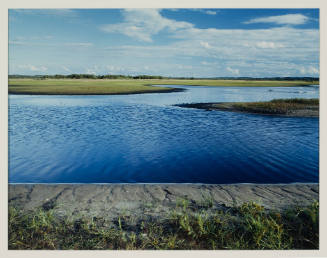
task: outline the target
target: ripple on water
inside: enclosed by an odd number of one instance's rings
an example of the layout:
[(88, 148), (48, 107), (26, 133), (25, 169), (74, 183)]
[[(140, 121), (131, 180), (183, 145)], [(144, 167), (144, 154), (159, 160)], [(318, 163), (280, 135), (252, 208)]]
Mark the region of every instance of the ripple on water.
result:
[(315, 118), (288, 118), (217, 111), (209, 112), (202, 110), (181, 108), (170, 105), (184, 102), (238, 101), (268, 100), (273, 98), (298, 97), (303, 90), (307, 98), (319, 96), (319, 89), (300, 87), (292, 92), (287, 88), (269, 89), (265, 88), (217, 88), (207, 87), (193, 89), (188, 87), (188, 92), (118, 96), (10, 96), (9, 117), (9, 181), (22, 183), (26, 182), (77, 183), (81, 182), (104, 183), (108, 182), (207, 183), (267, 183), (318, 182), (319, 176), (318, 153), (319, 131), (319, 120)]

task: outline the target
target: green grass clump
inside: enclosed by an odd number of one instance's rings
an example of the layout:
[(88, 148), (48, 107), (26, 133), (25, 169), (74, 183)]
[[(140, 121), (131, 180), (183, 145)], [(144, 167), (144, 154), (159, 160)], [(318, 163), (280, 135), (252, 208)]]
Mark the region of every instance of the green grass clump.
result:
[(292, 209), (290, 209), (285, 212), (283, 217), (284, 221), (287, 226), (287, 229), (292, 240), (294, 247), (298, 249), (318, 249), (319, 245), (318, 246), (319, 240), (319, 204), (317, 201), (312, 203), (310, 207), (304, 208), (299, 207)]
[(276, 114), (286, 114), (293, 111), (300, 110), (309, 110), (307, 109), (315, 110), (319, 110), (319, 99), (300, 99), (294, 98), (296, 99), (277, 99), (267, 102), (249, 102), (237, 103), (233, 104), (234, 108), (240, 111), (244, 111), (257, 113)]
[(9, 249), (72, 249), (81, 250), (104, 249), (144, 250), (195, 249), (219, 249), (238, 250), (253, 249), (257, 250), (266, 249), (319, 249), (319, 205), (317, 201), (308, 207), (295, 207), (282, 212), (269, 211), (254, 202), (246, 203), (238, 207), (219, 209), (209, 201), (209, 205), (198, 204), (185, 199), (177, 200), (176, 208), (160, 220), (152, 218), (140, 221), (136, 225), (132, 223), (124, 216), (119, 217), (110, 225), (103, 224), (102, 218), (82, 219), (72, 221), (56, 218), (52, 209), (47, 211), (40, 209), (30, 212), (19, 210), (13, 207), (9, 207)]
[(282, 103), (287, 104), (291, 104), (295, 106), (300, 105), (319, 105), (319, 99), (312, 99), (296, 98), (293, 98), (289, 99), (275, 99), (269, 102), (274, 103), (280, 104)]

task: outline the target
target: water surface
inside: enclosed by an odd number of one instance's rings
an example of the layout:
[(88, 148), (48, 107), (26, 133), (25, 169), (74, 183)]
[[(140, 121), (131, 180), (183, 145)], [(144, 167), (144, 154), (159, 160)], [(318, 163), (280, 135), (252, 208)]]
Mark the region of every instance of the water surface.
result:
[(318, 165), (319, 118), (297, 118), (259, 115), (219, 111), (208, 111), (171, 106), (175, 104), (198, 102), (253, 101), (263, 101), (278, 98), (319, 98), (319, 87), (280, 87), (276, 88), (264, 87), (201, 87), (173, 86), (188, 89), (184, 92), (101, 96), (43, 96), (9, 95), (9, 183), (16, 183), (245, 183), (271, 183), (318, 182)]

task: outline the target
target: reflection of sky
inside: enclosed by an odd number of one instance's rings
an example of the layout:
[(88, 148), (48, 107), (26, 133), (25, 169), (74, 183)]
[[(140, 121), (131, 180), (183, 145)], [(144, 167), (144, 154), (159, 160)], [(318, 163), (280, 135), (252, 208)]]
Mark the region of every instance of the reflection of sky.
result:
[(238, 101), (269, 100), (275, 98), (305, 97), (310, 98), (319, 96), (319, 89), (307, 87), (286, 88), (202, 87), (186, 87), (186, 92), (108, 96), (40, 96), (10, 95), (9, 120), (9, 182), (85, 182), (203, 182), (207, 183), (260, 182), (316, 182), (318, 177), (318, 154), (319, 120), (314, 118), (291, 118), (244, 114), (231, 112), (208, 112), (201, 110), (172, 107), (171, 104), (191, 102)]
[(20, 104), (35, 105), (70, 106), (93, 106), (106, 105), (115, 103), (120, 104), (141, 104), (162, 106), (163, 105), (171, 105), (184, 103), (211, 102), (232, 102), (255, 101), (266, 101), (278, 98), (319, 98), (319, 87), (233, 87), (216, 87), (194, 86), (178, 86), (172, 85), (169, 87), (181, 88), (185, 88), (187, 91), (174, 93), (155, 93), (130, 95), (84, 96), (45, 96), (10, 95), (9, 97), (10, 103), (14, 104), (17, 100)]

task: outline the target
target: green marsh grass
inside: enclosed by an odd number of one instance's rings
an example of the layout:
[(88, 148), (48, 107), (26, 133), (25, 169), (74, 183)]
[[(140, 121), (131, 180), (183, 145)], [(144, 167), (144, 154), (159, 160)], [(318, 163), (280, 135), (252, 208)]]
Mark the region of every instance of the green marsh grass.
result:
[(8, 92), (11, 94), (39, 94), (62, 95), (77, 95), (100, 94), (130, 94), (156, 92), (167, 92), (174, 91), (174, 89), (165, 87), (155, 87), (150, 85), (179, 85), (202, 86), (232, 86), (277, 87), (304, 86), (313, 84), (319, 84), (319, 82), (295, 81), (261, 81), (239, 80), (210, 80), (200, 79), (196, 80), (158, 79), (77, 79), (48, 79), (44, 80), (28, 79), (10, 79), (8, 83)]
[[(318, 201), (307, 207), (294, 207), (282, 212), (266, 210), (264, 207), (253, 202), (245, 203), (241, 206), (223, 209), (215, 209), (215, 203), (212, 208), (208, 206), (194, 210), (194, 203), (185, 199), (177, 200), (176, 206), (170, 213), (165, 215), (162, 220), (154, 219), (142, 220), (132, 227), (127, 217), (118, 217), (117, 221), (108, 226), (104, 226), (99, 218), (83, 219), (72, 221), (56, 218), (53, 214), (53, 210), (46, 210), (39, 209), (32, 211), (22, 211), (9, 206), (9, 249), (47, 249), (84, 250), (103, 249), (143, 250), (198, 249), (202, 250), (213, 249), (244, 250), (256, 250), (271, 249), (275, 250), (290, 249), (319, 249), (319, 206)], [(203, 207), (201, 203), (196, 207)]]
[(271, 101), (267, 102), (252, 102), (234, 103), (233, 106), (236, 110), (243, 111), (259, 113), (274, 114), (286, 114), (289, 112), (299, 110), (309, 110), (307, 109), (315, 110), (319, 110), (319, 99), (302, 99), (295, 98), (291, 99), (275, 99)]

